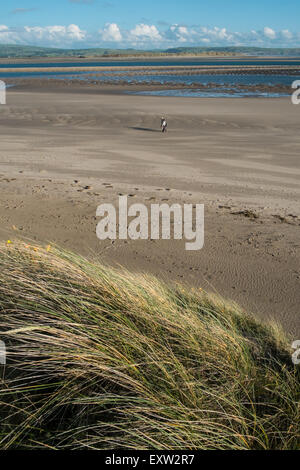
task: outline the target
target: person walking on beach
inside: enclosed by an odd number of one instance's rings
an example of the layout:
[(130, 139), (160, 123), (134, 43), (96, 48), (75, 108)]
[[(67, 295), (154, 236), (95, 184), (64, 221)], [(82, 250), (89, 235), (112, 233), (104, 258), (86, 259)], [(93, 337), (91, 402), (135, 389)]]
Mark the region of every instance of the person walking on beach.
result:
[(161, 126), (162, 132), (167, 132), (167, 122), (166, 118), (162, 116), (161, 121)]

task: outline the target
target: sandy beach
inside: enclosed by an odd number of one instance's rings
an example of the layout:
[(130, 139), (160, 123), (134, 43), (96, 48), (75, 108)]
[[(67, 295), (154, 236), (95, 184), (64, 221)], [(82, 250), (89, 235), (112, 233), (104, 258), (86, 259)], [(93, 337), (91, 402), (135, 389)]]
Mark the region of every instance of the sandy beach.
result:
[[(62, 83), (59, 87), (27, 80), (27, 84), (7, 91), (7, 105), (0, 107), (1, 152), (0, 157), (0, 239), (5, 240), (18, 238), (45, 243), (55, 243), (109, 264), (124, 266), (132, 271), (153, 273), (168, 281), (179, 281), (215, 292), (238, 303), (259, 318), (279, 320), (294, 339), (300, 331), (299, 309), (300, 299), (300, 161), (299, 106), (292, 105), (290, 98), (270, 99), (227, 99), (179, 98), (129, 95), (116, 86), (81, 87)], [(96, 236), (96, 207), (103, 202), (117, 203), (119, 195), (127, 195), (132, 202), (205, 203), (205, 247), (199, 252), (185, 252), (184, 241), (130, 241), (100, 242)], [(158, 130), (162, 113), (168, 117), (169, 131), (165, 136)]]

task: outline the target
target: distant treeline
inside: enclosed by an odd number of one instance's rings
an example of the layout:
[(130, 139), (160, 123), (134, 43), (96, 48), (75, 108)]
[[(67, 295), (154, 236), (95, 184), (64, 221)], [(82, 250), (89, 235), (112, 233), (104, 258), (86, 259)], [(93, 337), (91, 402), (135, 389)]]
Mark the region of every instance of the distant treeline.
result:
[(220, 55), (231, 56), (243, 55), (248, 56), (277, 56), (281, 57), (294, 56), (300, 56), (300, 48), (269, 48), (247, 47), (185, 47), (171, 48), (163, 50), (114, 49), (100, 48), (78, 49), (64, 49), (30, 46), (8, 45), (0, 45), (0, 58), (32, 58), (55, 57), (86, 58), (109, 57), (158, 57), (167, 55), (172, 56), (181, 55), (192, 56), (190, 55), (207, 56), (216, 56)]
[(180, 54), (184, 54), (188, 53), (193, 54), (211, 53), (240, 55), (263, 56), (300, 56), (300, 48), (271, 48), (249, 47), (179, 47), (175, 48), (168, 49), (165, 51), (169, 53)]

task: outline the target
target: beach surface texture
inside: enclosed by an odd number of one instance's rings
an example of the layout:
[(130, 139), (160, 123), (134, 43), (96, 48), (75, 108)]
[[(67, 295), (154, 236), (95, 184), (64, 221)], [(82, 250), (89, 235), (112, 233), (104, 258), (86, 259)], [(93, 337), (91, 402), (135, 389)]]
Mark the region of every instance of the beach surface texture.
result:
[[(235, 301), (262, 320), (276, 319), (295, 338), (300, 332), (299, 316), (300, 294), (300, 137), (299, 128), (300, 106), (292, 105), (290, 98), (266, 99), (227, 98), (221, 99), (186, 98), (130, 95), (123, 92), (128, 90), (120, 86), (80, 86), (69, 81), (59, 83), (37, 80), (28, 80), (19, 86), (7, 90), (7, 104), (0, 109), (1, 154), (0, 163), (0, 238), (5, 241), (17, 238), (45, 243), (55, 243), (95, 260), (115, 265), (122, 265), (132, 271), (153, 273), (165, 281), (178, 281), (212, 291)], [(202, 250), (188, 253), (184, 248), (185, 241), (169, 240), (142, 241), (122, 240), (100, 242), (96, 235), (96, 206), (105, 203), (117, 204), (120, 195), (127, 195), (129, 202), (156, 203), (178, 203), (205, 204), (205, 244)], [(168, 119), (168, 133), (160, 133), (160, 119), (163, 114)]]

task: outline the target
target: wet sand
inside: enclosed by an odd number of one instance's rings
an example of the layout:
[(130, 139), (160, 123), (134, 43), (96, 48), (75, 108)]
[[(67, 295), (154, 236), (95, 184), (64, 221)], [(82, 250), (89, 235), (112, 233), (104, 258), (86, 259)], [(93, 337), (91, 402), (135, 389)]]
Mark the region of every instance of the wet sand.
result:
[(218, 65), (216, 66), (198, 65), (135, 65), (107, 66), (103, 65), (99, 66), (90, 64), (85, 66), (62, 66), (26, 67), (25, 63), (22, 68), (8, 67), (4, 67), (0, 69), (2, 73), (13, 73), (17, 72), (28, 73), (32, 72), (37, 73), (74, 72), (72, 73), (85, 72), (123, 72), (127, 75), (131, 73), (134, 74), (140, 73), (145, 74), (151, 74), (155, 71), (166, 75), (183, 73), (188, 75), (205, 73), (218, 74), (241, 74), (245, 73), (250, 74), (272, 74), (276, 73), (293, 74), (299, 74), (300, 69), (299, 65), (252, 65)]
[[(215, 291), (235, 301), (261, 318), (279, 320), (295, 340), (300, 333), (299, 305), (300, 301), (300, 161), (299, 106), (292, 105), (290, 99), (200, 99), (124, 95), (122, 89), (112, 86), (82, 87), (64, 83), (58, 87), (33, 80), (7, 92), (7, 105), (0, 107), (1, 152), (0, 157), (0, 238), (4, 240), (20, 237), (45, 243), (54, 242), (110, 264), (120, 264), (131, 270), (155, 273), (165, 280), (175, 280)], [(200, 252), (185, 252), (184, 241), (130, 241), (100, 242), (96, 236), (96, 207), (103, 202), (116, 203), (120, 194), (128, 195), (131, 202), (204, 203), (206, 212), (205, 246)], [(158, 131), (161, 114), (168, 116), (169, 130), (165, 136)]]

